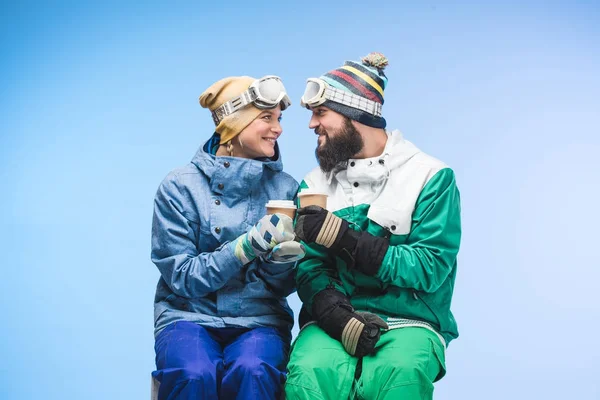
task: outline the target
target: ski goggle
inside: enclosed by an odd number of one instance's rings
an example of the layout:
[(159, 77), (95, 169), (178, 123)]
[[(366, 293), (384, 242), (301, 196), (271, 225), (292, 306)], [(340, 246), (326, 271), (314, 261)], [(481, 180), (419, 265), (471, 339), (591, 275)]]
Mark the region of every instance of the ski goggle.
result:
[(260, 109), (271, 109), (280, 104), (282, 112), (292, 104), (287, 94), (284, 86), (279, 76), (269, 75), (254, 81), (247, 90), (240, 95), (226, 102), (212, 112), (212, 116), (216, 126), (227, 116), (235, 112), (249, 104), (251, 104)]
[(307, 108), (316, 107), (328, 100), (344, 105), (355, 108), (381, 118), (382, 113), (382, 105), (379, 103), (355, 94), (332, 87), (323, 80), (316, 78), (309, 78), (303, 95), (301, 99), (301, 106)]

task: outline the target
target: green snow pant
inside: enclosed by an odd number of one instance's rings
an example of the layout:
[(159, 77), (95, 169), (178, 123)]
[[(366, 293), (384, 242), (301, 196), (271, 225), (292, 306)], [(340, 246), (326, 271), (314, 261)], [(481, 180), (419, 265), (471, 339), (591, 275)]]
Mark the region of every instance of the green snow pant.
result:
[(445, 355), (443, 346), (436, 334), (424, 328), (416, 327), (407, 327), (391, 330), (383, 333), (374, 353), (361, 359), (351, 356), (345, 351), (340, 342), (330, 337), (319, 326), (314, 324), (303, 328), (294, 343), (288, 367), (288, 375), (285, 390), (287, 400), (320, 399), (326, 400), (351, 399), (379, 400), (388, 399), (413, 400), (432, 399), (434, 382), (442, 378), (445, 373)]

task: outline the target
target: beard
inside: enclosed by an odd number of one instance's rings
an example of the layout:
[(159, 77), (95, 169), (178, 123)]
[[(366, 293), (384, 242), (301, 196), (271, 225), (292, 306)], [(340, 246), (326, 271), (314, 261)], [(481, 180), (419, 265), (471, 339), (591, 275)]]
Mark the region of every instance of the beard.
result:
[(331, 171), (338, 165), (347, 163), (347, 161), (363, 149), (364, 143), (360, 134), (352, 124), (350, 118), (345, 118), (342, 127), (338, 130), (333, 132), (331, 136), (325, 130), (317, 128), (315, 131), (318, 135), (324, 134), (326, 138), (323, 144), (316, 148), (315, 154), (321, 170), (326, 173)]

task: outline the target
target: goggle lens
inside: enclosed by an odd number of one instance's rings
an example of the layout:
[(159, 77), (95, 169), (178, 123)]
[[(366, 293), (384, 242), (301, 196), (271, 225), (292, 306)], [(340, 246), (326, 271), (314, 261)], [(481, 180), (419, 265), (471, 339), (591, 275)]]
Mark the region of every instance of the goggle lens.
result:
[(258, 88), (261, 96), (266, 100), (274, 104), (281, 100), (280, 99), (282, 92), (285, 92), (285, 89), (280, 81), (276, 79), (268, 79), (259, 83)]
[(305, 102), (309, 102), (314, 99), (313, 98), (317, 96), (320, 90), (320, 85), (317, 83), (312, 81), (308, 81), (306, 86), (305, 91), (302, 97), (303, 98)]

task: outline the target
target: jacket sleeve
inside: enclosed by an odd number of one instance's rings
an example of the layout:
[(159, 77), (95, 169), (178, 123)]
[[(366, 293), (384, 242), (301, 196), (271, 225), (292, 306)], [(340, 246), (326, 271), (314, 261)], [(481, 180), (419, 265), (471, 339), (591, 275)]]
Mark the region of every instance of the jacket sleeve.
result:
[(286, 297), (294, 292), (296, 288), (295, 281), (295, 271), (294, 267), (296, 262), (281, 264), (269, 264), (261, 260), (259, 271), (260, 276), (272, 292), (281, 297)]
[[(341, 283), (337, 269), (335, 256), (329, 255), (325, 247), (312, 243), (302, 242), (306, 250), (306, 256), (298, 262), (296, 273), (296, 282), (298, 295), (307, 311), (312, 310), (312, 304), (314, 296), (318, 293), (327, 288), (335, 288), (346, 296), (347, 294)], [(300, 184), (300, 191), (309, 187), (305, 180)]]
[(242, 267), (242, 263), (235, 257), (231, 248), (226, 242), (214, 251), (199, 253), (196, 246), (197, 240), (197, 231), (192, 224), (198, 224), (185, 218), (182, 202), (183, 196), (177, 184), (176, 177), (169, 175), (162, 183), (157, 192), (154, 203), (154, 211), (152, 227), (151, 258), (169, 287), (176, 295), (188, 298), (202, 297), (223, 287)]
[(461, 237), (460, 207), (460, 198), (453, 171), (449, 168), (445, 168), (436, 173), (425, 186), (418, 197), (412, 217), (411, 230), (405, 244), (389, 246), (377, 275), (382, 281), (399, 287), (411, 288), (426, 292), (435, 292), (442, 284), (455, 266)]
[[(288, 263), (273, 264), (268, 263), (261, 259), (259, 263), (258, 273), (262, 279), (273, 293), (282, 297), (286, 297), (296, 291), (295, 272), (296, 261)], [(297, 203), (298, 182), (288, 174), (282, 173), (274, 179), (277, 179), (285, 187), (286, 193), (283, 199), (290, 199)]]
[(308, 311), (312, 310), (312, 304), (314, 296), (318, 293), (328, 288), (336, 289), (345, 295), (347, 294), (342, 285), (337, 272), (335, 259), (327, 254), (322, 248), (317, 249), (318, 245), (310, 245), (303, 242), (306, 249), (306, 255), (304, 259), (298, 262), (296, 274), (296, 280), (298, 295), (304, 305)]

